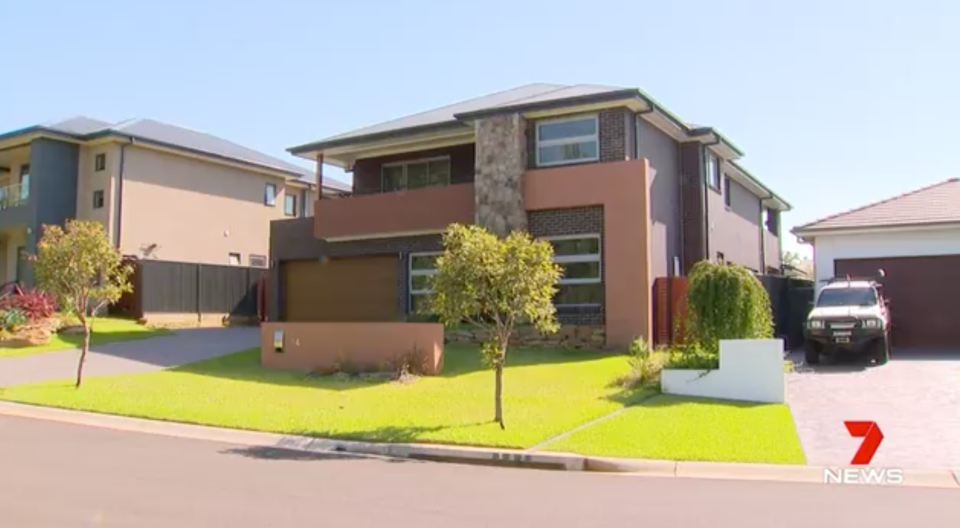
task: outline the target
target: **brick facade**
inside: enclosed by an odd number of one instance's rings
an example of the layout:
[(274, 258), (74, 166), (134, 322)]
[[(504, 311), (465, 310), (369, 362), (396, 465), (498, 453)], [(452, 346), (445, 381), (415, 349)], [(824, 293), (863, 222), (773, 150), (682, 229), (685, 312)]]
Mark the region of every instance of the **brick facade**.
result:
[[(603, 271), (605, 259), (605, 251), (606, 247), (604, 233), (603, 206), (589, 206), (563, 209), (532, 211), (528, 213), (529, 231), (533, 237), (544, 237), (583, 234), (599, 234), (601, 239), (601, 284), (605, 283)], [(600, 307), (564, 307), (558, 308), (558, 319), (562, 324), (581, 325), (602, 325), (605, 321), (605, 304), (602, 292)]]
[[(599, 162), (623, 161), (628, 158), (629, 150), (627, 125), (633, 121), (632, 112), (625, 108), (611, 108), (597, 111), (599, 128), (598, 132), (600, 145)], [(526, 140), (528, 153), (526, 166), (530, 169), (536, 168), (536, 124), (539, 120), (528, 120), (526, 128)]]

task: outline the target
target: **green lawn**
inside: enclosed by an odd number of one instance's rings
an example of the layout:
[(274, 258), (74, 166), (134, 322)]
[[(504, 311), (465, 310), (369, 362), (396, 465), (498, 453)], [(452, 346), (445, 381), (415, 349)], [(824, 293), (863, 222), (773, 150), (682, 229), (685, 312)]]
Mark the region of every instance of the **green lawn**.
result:
[(654, 459), (804, 464), (805, 460), (789, 409), (786, 405), (737, 403), (663, 395), (659, 395), (631, 408), (616, 416), (549, 445), (546, 450), (573, 452), (603, 456)]
[[(96, 345), (114, 342), (142, 339), (173, 334), (168, 330), (152, 328), (138, 324), (135, 320), (109, 317), (99, 317), (94, 320), (92, 327), (91, 344)], [(68, 349), (81, 346), (82, 334), (54, 334), (46, 345), (18, 348), (6, 348), (0, 347), (0, 359)]]
[(625, 357), (584, 351), (510, 350), (504, 381), (505, 432), (492, 422), (494, 373), (481, 367), (477, 348), (469, 345), (446, 345), (444, 375), (420, 378), (407, 384), (312, 376), (301, 373), (261, 369), (258, 350), (251, 350), (162, 372), (86, 380), (78, 391), (67, 381), (0, 389), (0, 399), (134, 416), (275, 432), (385, 441), (416, 441), (525, 448), (621, 407), (637, 393), (624, 393), (610, 381), (629, 370)]
[(720, 460), (803, 464), (803, 457), (787, 406), (727, 403), (662, 396), (646, 391), (625, 391), (611, 382), (629, 370), (626, 357), (589, 351), (510, 350), (504, 383), (505, 432), (492, 422), (494, 374), (481, 366), (476, 346), (446, 345), (444, 375), (402, 383), (321, 376), (260, 368), (258, 350), (250, 350), (162, 372), (88, 379), (78, 391), (69, 380), (0, 389), (0, 399), (140, 417), (284, 433), (395, 442), (425, 442), (527, 448), (628, 405), (634, 405), (621, 414), (549, 445), (549, 449), (595, 455), (682, 460)]

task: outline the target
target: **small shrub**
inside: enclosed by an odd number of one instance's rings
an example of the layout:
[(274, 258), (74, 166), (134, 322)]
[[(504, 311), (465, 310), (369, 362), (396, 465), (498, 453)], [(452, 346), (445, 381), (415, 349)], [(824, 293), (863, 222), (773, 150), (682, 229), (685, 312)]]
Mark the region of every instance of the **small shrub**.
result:
[(18, 327), (26, 323), (28, 319), (24, 311), (15, 307), (4, 310), (0, 313), (0, 328), (6, 331), (10, 332), (14, 331)]
[(617, 383), (627, 389), (644, 388), (658, 388), (660, 381), (660, 373), (669, 356), (665, 351), (651, 349), (648, 342), (641, 338), (637, 338), (631, 344), (628, 350), (628, 359), (631, 369), (629, 373), (618, 379)]
[(14, 308), (21, 310), (29, 321), (35, 321), (47, 319), (53, 316), (57, 308), (55, 300), (52, 296), (45, 292), (40, 290), (32, 289), (24, 292), (20, 295), (8, 295), (0, 300), (0, 310), (8, 310)]
[(760, 281), (747, 269), (738, 265), (701, 261), (695, 265), (690, 275), (687, 297), (687, 317), (685, 323), (688, 343), (695, 343), (714, 355), (719, 352), (719, 341), (723, 339), (759, 339), (772, 337), (773, 323), (769, 296)]

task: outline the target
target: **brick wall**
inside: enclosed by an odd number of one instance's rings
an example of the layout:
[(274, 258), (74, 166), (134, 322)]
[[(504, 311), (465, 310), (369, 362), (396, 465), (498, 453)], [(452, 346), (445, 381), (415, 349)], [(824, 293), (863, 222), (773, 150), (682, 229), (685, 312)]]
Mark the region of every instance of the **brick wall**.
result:
[[(601, 284), (604, 284), (603, 266), (606, 246), (604, 236), (603, 210), (602, 206), (532, 211), (528, 213), (528, 224), (531, 235), (535, 237), (543, 237), (582, 234), (600, 234), (601, 240)], [(564, 307), (558, 308), (558, 318), (561, 323), (575, 325), (602, 325), (605, 321), (604, 298), (601, 292), (601, 302), (599, 307)]]
[[(600, 162), (620, 161), (628, 159), (628, 147), (627, 120), (632, 119), (632, 114), (627, 108), (612, 108), (598, 111), (600, 151)], [(528, 152), (527, 161), (527, 167), (531, 169), (536, 168), (536, 126), (537, 120), (528, 120), (526, 128), (526, 139)]]

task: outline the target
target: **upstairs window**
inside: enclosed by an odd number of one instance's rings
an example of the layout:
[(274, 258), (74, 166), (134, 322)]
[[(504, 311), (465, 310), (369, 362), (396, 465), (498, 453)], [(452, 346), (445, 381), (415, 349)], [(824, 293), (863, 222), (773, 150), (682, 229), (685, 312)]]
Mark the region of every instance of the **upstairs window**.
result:
[(705, 176), (709, 185), (714, 189), (720, 191), (720, 170), (718, 158), (707, 150), (705, 153)]
[(95, 155), (95, 166), (94, 170), (99, 172), (105, 170), (106, 166), (106, 154), (101, 153)]
[(729, 208), (732, 207), (731, 186), (731, 181), (729, 177), (725, 176), (724, 179), (724, 184), (723, 193), (725, 205)]
[(569, 118), (540, 121), (536, 123), (536, 166), (548, 166), (587, 162), (599, 160), (598, 116), (594, 115)]
[(382, 182), (382, 190), (386, 192), (397, 191), (449, 184), (451, 177), (451, 166), (449, 157), (384, 164), (381, 168)]
[(275, 206), (277, 193), (277, 186), (272, 183), (268, 183), (265, 185), (264, 200), (264, 205), (271, 206)]
[(105, 199), (103, 190), (95, 190), (93, 194), (93, 209), (100, 209), (104, 207), (104, 203)]
[(284, 212), (286, 216), (294, 217), (297, 216), (297, 197), (295, 194), (291, 194), (288, 190), (288, 192), (285, 196)]
[(562, 276), (558, 284), (558, 291), (554, 300), (555, 306), (599, 306), (602, 301), (602, 279), (600, 235), (576, 235), (544, 238), (554, 247), (554, 261), (562, 267)]

